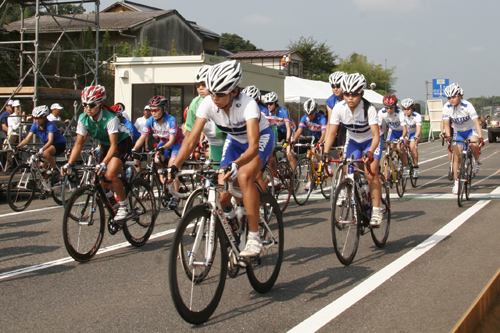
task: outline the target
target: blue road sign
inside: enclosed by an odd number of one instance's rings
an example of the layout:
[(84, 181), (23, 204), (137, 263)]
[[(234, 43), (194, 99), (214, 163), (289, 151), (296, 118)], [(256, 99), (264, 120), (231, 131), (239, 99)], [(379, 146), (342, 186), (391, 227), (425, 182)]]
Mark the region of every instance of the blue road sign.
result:
[(444, 93), (445, 88), (449, 85), (449, 79), (433, 79), (433, 97), (436, 98), (442, 98), (446, 97)]

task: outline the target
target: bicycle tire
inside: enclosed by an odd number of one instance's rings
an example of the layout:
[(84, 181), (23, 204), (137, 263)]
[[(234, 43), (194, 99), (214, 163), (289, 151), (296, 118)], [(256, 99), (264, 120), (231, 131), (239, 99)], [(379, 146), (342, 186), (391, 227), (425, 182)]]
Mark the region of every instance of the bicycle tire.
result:
[(377, 228), (371, 228), (371, 235), (374, 242), (376, 246), (380, 248), (385, 246), (387, 240), (389, 235), (391, 215), (390, 198), (390, 193), (389, 188), (383, 176), (379, 174), (379, 180), (381, 183), (381, 188), (382, 192), (381, 199), (381, 208), (384, 209), (384, 213), (383, 218), (379, 227)]
[(413, 188), (416, 187), (417, 182), (418, 178), (419, 177), (413, 177), (414, 172), (414, 168), (413, 161), (410, 155), (410, 153), (408, 150), (408, 164), (410, 171), (410, 181)]
[[(344, 167), (342, 164), (338, 164), (334, 174), (333, 180), (332, 182), (331, 197), (335, 198), (336, 189), (343, 179), (344, 177)], [(333, 200), (332, 203), (333, 205)]]
[(281, 212), (284, 213), (290, 201), (290, 198), (292, 194), (292, 171), (290, 165), (286, 162), (282, 161), (277, 164), (277, 169), (279, 184), (275, 192), (275, 197), (280, 207)]
[[(64, 181), (66, 177), (62, 177), (58, 172), (58, 174), (50, 176), (51, 195), (55, 203), (64, 207), (64, 199), (62, 190)], [(69, 199), (68, 197), (66, 200)]]
[(131, 245), (138, 247), (142, 246), (147, 242), (153, 231), (157, 214), (155, 205), (154, 194), (152, 189), (148, 182), (143, 179), (137, 178), (132, 181), (130, 185), (130, 189), (127, 194), (129, 206), (132, 217), (127, 219), (123, 224), (123, 228), (124, 236)]
[(403, 173), (400, 167), (396, 172), (396, 190), (399, 197), (401, 198), (404, 196), (406, 185), (405, 187)]
[[(187, 175), (180, 178), (179, 179), (180, 184), (179, 189), (179, 193), (185, 194), (194, 191), (196, 182), (192, 175)], [(178, 217), (182, 217), (186, 200), (179, 198), (178, 199), (178, 203), (177, 207), (173, 208), (168, 208), (174, 211)], [(188, 166), (184, 166), (180, 169), (183, 170), (189, 170), (192, 169)], [(171, 197), (170, 193), (167, 194)]]
[(186, 202), (184, 206), (182, 215), (184, 216), (190, 209), (197, 205), (205, 203), (208, 199), (208, 193), (206, 189), (204, 188), (198, 188), (192, 192), (186, 200)]
[(64, 177), (61, 190), (61, 198), (65, 198), (62, 202), (64, 209), (66, 206), (67, 202), (71, 196), (76, 190), (80, 185), (84, 185), (85, 184), (80, 184), (83, 178), (82, 177), (85, 171), (81, 170), (74, 170), (74, 172), (69, 175), (67, 173)]
[(248, 279), (254, 290), (260, 293), (266, 293), (273, 287), (279, 275), (284, 253), (284, 230), (282, 217), (280, 208), (274, 197), (268, 193), (262, 193), (260, 196), (260, 212), (259, 233), (265, 250), (260, 254), (258, 258), (252, 261), (247, 265), (246, 270)]
[(24, 211), (29, 206), (33, 199), (37, 185), (36, 184), (36, 179), (29, 164), (21, 164), (14, 169), (9, 179), (7, 187), (7, 201), (12, 210), (17, 212)]
[(380, 172), (388, 182), (392, 190), (393, 187), (392, 176), (392, 170), (390, 166), (390, 159), (387, 154), (384, 154), (380, 163)]
[[(322, 170), (320, 188), (323, 195), (327, 200), (331, 198), (331, 188), (333, 185), (333, 177), (331, 177), (327, 174), (332, 174), (330, 163), (325, 163)], [(329, 171), (325, 170), (325, 168), (329, 168)]]
[(457, 202), (459, 207), (462, 207), (463, 205), (464, 186), (466, 177), (465, 172), (465, 161), (462, 157), (460, 160), (458, 176), (458, 187)]
[(155, 205), (157, 218), (161, 210), (162, 204), (162, 197), (164, 189), (161, 187), (159, 179), (157, 175), (148, 169), (141, 169), (136, 175), (133, 179), (144, 179), (152, 188), (155, 200)]
[(312, 175), (311, 178), (311, 185), (309, 189), (306, 188), (308, 181), (309, 183), (310, 167), (310, 162), (307, 157), (303, 157), (299, 159), (296, 165), (292, 176), (294, 186), (293, 190), (293, 194), (295, 202), (299, 205), (303, 205), (307, 202), (310, 195), (315, 182), (312, 181)]
[[(198, 205), (189, 210), (182, 218), (176, 230), (170, 254), (169, 267), (169, 281), (171, 296), (175, 307), (182, 318), (192, 324), (200, 324), (208, 320), (217, 307), (222, 296), (225, 284), (227, 271), (227, 252), (225, 235), (219, 220), (215, 222), (214, 248), (211, 262), (197, 265), (189, 265), (189, 259), (196, 257), (201, 263), (206, 256), (203, 252), (206, 248), (205, 244), (199, 244), (198, 249), (193, 249), (194, 240), (204, 243), (212, 237), (206, 237), (206, 228), (209, 224), (211, 213), (208, 205)], [(204, 228), (201, 231), (194, 228)], [(198, 255), (199, 250), (203, 253)]]
[[(93, 197), (94, 193), (89, 185), (78, 189), (74, 192), (68, 201), (63, 217), (63, 238), (66, 249), (72, 258), (80, 262), (84, 262), (88, 261), (94, 257), (99, 249), (104, 236), (105, 226), (104, 208), (101, 200), (97, 200), (95, 204), (97, 208), (91, 215)], [(89, 220), (92, 215), (92, 220)]]
[(472, 185), (472, 180), (474, 177), (473, 171), (472, 164), (473, 163), (472, 158), (468, 158), (468, 161), (466, 169), (467, 181), (466, 180), (465, 191), (466, 199), (469, 200), (470, 198), (470, 189)]
[(332, 204), (331, 223), (331, 229), (334, 248), (338, 259), (342, 264), (347, 266), (351, 264), (357, 252), (359, 242), (361, 222), (361, 215), (357, 211), (357, 205), (355, 205), (355, 190), (351, 179), (344, 179), (339, 185), (335, 194), (334, 200)]

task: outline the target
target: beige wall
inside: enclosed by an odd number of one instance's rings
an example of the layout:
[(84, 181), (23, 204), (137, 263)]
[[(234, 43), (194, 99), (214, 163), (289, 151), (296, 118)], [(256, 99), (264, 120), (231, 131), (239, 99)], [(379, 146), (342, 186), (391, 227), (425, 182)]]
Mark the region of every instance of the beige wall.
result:
[[(133, 97), (132, 86), (138, 84), (142, 85), (147, 84), (156, 85), (160, 84), (193, 85), (196, 72), (203, 64), (214, 64), (227, 60), (224, 58), (207, 55), (196, 55), (194, 56), (139, 57), (119, 57), (114, 64), (115, 66), (115, 102), (119, 101), (125, 104), (129, 116), (134, 107), (138, 107), (142, 108), (144, 103), (150, 96), (145, 97), (141, 96), (139, 102), (137, 96)], [(265, 67), (242, 63), (243, 77), (242, 87), (250, 85), (256, 85), (259, 89), (276, 92), (279, 97), (279, 103), (284, 106), (284, 84), (285, 76), (283, 72)]]

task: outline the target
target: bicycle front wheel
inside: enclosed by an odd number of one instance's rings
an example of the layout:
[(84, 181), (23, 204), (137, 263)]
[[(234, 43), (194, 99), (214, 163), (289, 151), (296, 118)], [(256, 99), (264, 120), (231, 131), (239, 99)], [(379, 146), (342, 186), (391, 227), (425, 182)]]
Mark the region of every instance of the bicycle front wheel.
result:
[(400, 198), (403, 197), (405, 191), (406, 185), (403, 174), (403, 173), (400, 167), (396, 172), (396, 189), (397, 193)]
[[(412, 187), (416, 187), (418, 178), (413, 176), (414, 172), (414, 167), (412, 159), (410, 156), (411, 155), (408, 155), (408, 163), (410, 171), (410, 181), (412, 185)], [(411, 153), (407, 153), (409, 154)]]
[(150, 185), (143, 179), (138, 178), (133, 180), (130, 186), (131, 188), (128, 194), (128, 200), (130, 207), (131, 217), (129, 217), (123, 225), (123, 230), (125, 237), (130, 244), (138, 247), (144, 245), (149, 238), (154, 228), (155, 221), (157, 217), (153, 191)]
[(75, 170), (74, 172), (69, 175), (65, 175), (63, 181), (62, 180), (61, 193), (61, 199), (64, 209), (66, 206), (67, 202), (72, 195), (76, 190), (80, 184), (80, 182), (82, 178), (85, 173), (81, 170)]
[(36, 187), (36, 180), (31, 168), (28, 164), (23, 164), (16, 167), (13, 171), (9, 179), (7, 190), (7, 198), (9, 206), (15, 211), (19, 212), (25, 210), (29, 206), (33, 199)]
[(93, 258), (99, 249), (103, 239), (105, 228), (105, 224), (104, 209), (101, 200), (94, 201), (94, 193), (88, 185), (75, 191), (68, 201), (63, 216), (63, 235), (65, 247), (72, 258), (80, 262), (86, 262)]
[(287, 162), (282, 161), (278, 163), (277, 168), (279, 183), (275, 190), (275, 197), (280, 207), (282, 214), (286, 209), (289, 203), (292, 191), (291, 178), (292, 180), (292, 172), (291, 168)]
[(472, 160), (468, 158), (466, 169), (466, 174), (467, 178), (465, 186), (465, 191), (466, 199), (469, 200), (470, 198), (470, 189), (472, 185), (472, 180), (474, 177), (473, 171), (472, 168)]
[(313, 185), (312, 176), (310, 172), (310, 160), (306, 157), (302, 157), (297, 163), (292, 176), (294, 185), (293, 194), (295, 202), (299, 205), (303, 205), (307, 202), (312, 190)]
[(277, 279), (282, 264), (284, 247), (284, 230), (281, 212), (279, 206), (274, 197), (267, 193), (261, 193), (260, 199), (259, 233), (264, 249), (260, 256), (255, 260), (250, 262), (246, 268), (249, 281), (256, 292), (263, 293), (268, 292), (274, 285)]
[(323, 195), (326, 199), (330, 199), (331, 197), (331, 192), (333, 184), (333, 177), (328, 175), (332, 175), (335, 170), (332, 167), (330, 163), (327, 163), (323, 164), (323, 169), (321, 177), (321, 181), (320, 188)]
[(371, 228), (371, 232), (372, 238), (376, 246), (380, 248), (385, 246), (389, 233), (391, 216), (390, 199), (390, 195), (389, 188), (382, 175), (379, 175), (379, 179), (381, 183), (381, 203), (380, 207), (383, 211), (383, 218), (379, 227), (377, 228)]
[[(172, 299), (178, 312), (183, 319), (192, 324), (200, 324), (208, 320), (217, 307), (222, 295), (225, 284), (227, 269), (227, 247), (223, 229), (217, 219), (213, 237), (209, 234), (210, 219), (211, 213), (207, 205), (199, 205), (194, 207), (183, 216), (176, 230), (170, 254), (169, 269), (169, 282)], [(210, 251), (211, 259), (207, 258)], [(214, 240), (211, 245), (209, 240)], [(208, 250), (212, 245), (212, 251)]]
[(337, 256), (340, 262), (345, 265), (351, 264), (356, 254), (359, 242), (361, 218), (360, 214), (356, 211), (357, 207), (354, 204), (354, 188), (351, 180), (345, 179), (347, 180), (342, 181), (337, 188), (332, 206), (331, 223), (331, 228), (334, 248)]
[(460, 161), (459, 169), (458, 174), (458, 194), (457, 196), (458, 206), (461, 207), (463, 206), (463, 198), (465, 190), (466, 176), (467, 178), (466, 171), (465, 160), (462, 158)]

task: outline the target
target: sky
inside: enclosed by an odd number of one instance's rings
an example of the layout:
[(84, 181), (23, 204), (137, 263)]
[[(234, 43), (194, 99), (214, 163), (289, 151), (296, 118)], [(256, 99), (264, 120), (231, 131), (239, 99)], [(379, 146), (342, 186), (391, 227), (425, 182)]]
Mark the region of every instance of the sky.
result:
[[(287, 49), (290, 41), (298, 41), (301, 36), (310, 37), (331, 47), (332, 52), (344, 59), (354, 52), (367, 56), (368, 61), (388, 68), (395, 67), (394, 75), (397, 79), (394, 88), (399, 99), (410, 98), (417, 100), (425, 100), (425, 81), (436, 79), (448, 79), (459, 84), (464, 90), (464, 98), (500, 95), (500, 45), (498, 36), (500, 31), (500, 0), (363, 0), (289, 0), (285, 1), (269, 0), (236, 1), (220, 0), (212, 1), (134, 0), (143, 4), (164, 9), (175, 9), (186, 19), (192, 21), (216, 33), (234, 33), (267, 51)], [(101, 10), (116, 2), (111, 0), (101, 0)], [(432, 82), (427, 90), (432, 93)]]

